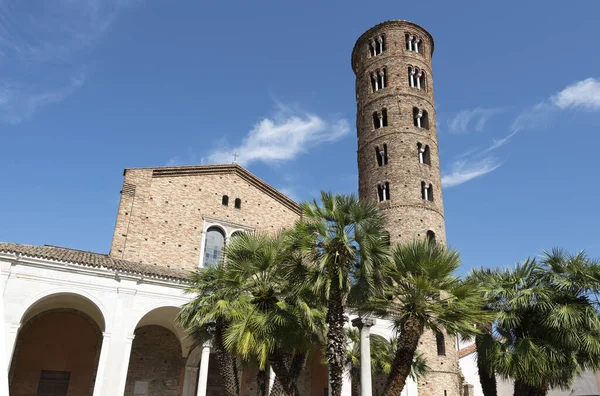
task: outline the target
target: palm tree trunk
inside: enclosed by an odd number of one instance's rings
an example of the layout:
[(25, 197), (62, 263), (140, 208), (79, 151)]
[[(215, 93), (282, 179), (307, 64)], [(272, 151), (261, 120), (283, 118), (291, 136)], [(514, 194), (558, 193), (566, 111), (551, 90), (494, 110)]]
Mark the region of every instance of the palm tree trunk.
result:
[(341, 396), (344, 371), (344, 363), (346, 352), (344, 325), (345, 321), (342, 292), (339, 286), (338, 275), (339, 269), (332, 271), (330, 291), (326, 321), (328, 326), (327, 339), (327, 349), (326, 353), (329, 367), (329, 383), (331, 396)]
[(352, 366), (350, 371), (351, 379), (352, 396), (359, 396), (361, 395), (360, 390), (360, 368), (353, 366)]
[(410, 373), (412, 364), (419, 341), (424, 329), (423, 325), (417, 318), (409, 318), (402, 321), (400, 325), (398, 337), (398, 345), (384, 391), (384, 396), (395, 396), (400, 395), (406, 383), (406, 379)]
[(281, 384), (280, 379), (276, 377), (272, 388), (269, 394), (269, 396), (285, 396), (285, 392), (282, 385)]
[(268, 384), (266, 371), (264, 370), (258, 370), (257, 375), (257, 392), (258, 396), (267, 396), (267, 384)]
[(273, 370), (276, 375), (276, 380), (278, 380), (281, 386), (283, 391), (283, 395), (288, 396), (294, 396), (299, 392), (295, 384), (296, 380), (290, 370), (291, 364), (289, 357), (284, 355), (279, 352), (275, 351), (270, 357), (269, 362)]
[(483, 325), (478, 325), (483, 334), (475, 336), (475, 342), (477, 350), (477, 363), (479, 378), (484, 396), (497, 396), (497, 384), (494, 370), (489, 366), (489, 362), (486, 356), (486, 350), (485, 346), (491, 342), (492, 324), (490, 323)]
[(224, 329), (222, 325), (217, 324), (216, 327), (213, 346), (216, 352), (219, 369), (219, 373), (224, 382), (225, 392), (225, 396), (239, 396), (239, 385), (236, 358), (227, 352), (223, 341), (223, 333)]
[(520, 380), (516, 380), (514, 386), (514, 396), (546, 396), (548, 392), (548, 387), (547, 383), (543, 383), (541, 387), (536, 387), (526, 384)]

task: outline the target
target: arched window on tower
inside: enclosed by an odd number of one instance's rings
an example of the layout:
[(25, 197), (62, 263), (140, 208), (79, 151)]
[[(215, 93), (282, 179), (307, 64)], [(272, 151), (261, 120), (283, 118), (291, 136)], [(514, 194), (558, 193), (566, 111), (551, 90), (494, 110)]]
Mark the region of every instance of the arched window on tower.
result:
[(373, 115), (373, 119), (374, 129), (378, 129), (380, 128), (387, 127), (388, 125), (387, 113), (387, 109), (383, 108), (380, 112), (374, 112)]
[(437, 355), (440, 356), (445, 356), (446, 354), (445, 339), (444, 335), (440, 332), (437, 332), (436, 335)]
[(224, 206), (228, 206), (228, 201), (229, 199), (227, 195), (223, 195), (222, 198), (222, 205)]
[(383, 144), (382, 148), (378, 146), (375, 147), (377, 162), (378, 166), (383, 166), (388, 164), (387, 144)]
[(413, 107), (413, 120), (414, 124), (416, 127), (425, 129), (429, 129), (428, 113), (426, 110), (420, 109), (416, 107)]
[(416, 68), (409, 66), (408, 69), (408, 76), (409, 86), (411, 87), (415, 87), (416, 85), (415, 78), (416, 72)]
[(371, 78), (372, 92), (376, 92), (386, 87), (387, 85), (387, 72), (385, 68), (384, 69), (378, 70), (371, 74)]
[(381, 202), (387, 201), (390, 199), (389, 182), (385, 182), (385, 183), (378, 184), (377, 188), (378, 196), (378, 201)]
[(421, 143), (417, 143), (419, 162), (419, 163), (423, 164), (430, 165), (430, 149), (428, 145), (424, 145)]
[(222, 259), (222, 253), (224, 248), (225, 242), (225, 236), (223, 232), (220, 228), (216, 227), (211, 227), (207, 229), (205, 241), (203, 267), (207, 268), (209, 267), (213, 267), (219, 264)]
[(423, 52), (422, 40), (419, 38), (411, 34), (407, 33), (405, 34), (406, 48), (407, 50), (412, 52), (419, 53)]
[(237, 209), (241, 209), (241, 200), (240, 198), (236, 198), (234, 202), (234, 207)]
[(370, 55), (372, 56), (376, 56), (382, 53), (386, 50), (386, 45), (385, 36), (382, 35), (372, 39), (370, 42)]
[(430, 230), (428, 230), (426, 234), (427, 241), (432, 244), (435, 244), (436, 242), (436, 236), (434, 232)]
[(427, 184), (426, 182), (422, 182), (421, 185), (422, 195), (422, 199), (425, 200), (433, 202), (433, 189), (432, 184)]

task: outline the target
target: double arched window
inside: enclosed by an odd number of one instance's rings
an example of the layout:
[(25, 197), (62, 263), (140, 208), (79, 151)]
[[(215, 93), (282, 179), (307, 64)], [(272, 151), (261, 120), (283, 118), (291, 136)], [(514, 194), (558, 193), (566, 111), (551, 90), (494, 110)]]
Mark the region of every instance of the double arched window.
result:
[(423, 53), (424, 51), (424, 47), (420, 38), (410, 33), (406, 33), (405, 36), (406, 46), (406, 50), (409, 51), (417, 53)]
[(386, 50), (386, 45), (385, 36), (381, 35), (377, 37), (370, 40), (370, 45), (369, 47), (371, 56), (376, 56), (380, 54)]
[(383, 68), (383, 69), (375, 71), (376, 72), (371, 73), (371, 82), (372, 92), (376, 92), (388, 86), (387, 79), (387, 73), (385, 68)]
[(218, 227), (209, 227), (206, 233), (204, 250), (204, 254), (203, 267), (213, 267), (219, 264), (222, 259), (223, 255), (223, 251), (225, 244), (225, 235), (222, 230)]
[(409, 86), (413, 88), (421, 89), (426, 90), (426, 76), (425, 72), (417, 67), (409, 66), (408, 69), (408, 74)]

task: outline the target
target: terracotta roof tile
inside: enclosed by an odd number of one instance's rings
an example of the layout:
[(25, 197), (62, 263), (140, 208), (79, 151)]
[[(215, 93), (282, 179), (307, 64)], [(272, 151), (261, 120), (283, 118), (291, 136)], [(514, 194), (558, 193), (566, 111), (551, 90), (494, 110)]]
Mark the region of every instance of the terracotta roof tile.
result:
[(151, 264), (141, 263), (110, 257), (109, 255), (54, 246), (37, 246), (31, 245), (0, 242), (0, 252), (20, 254), (25, 256), (63, 262), (66, 262), (89, 267), (102, 268), (128, 273), (169, 280), (186, 280), (190, 273), (189, 271), (181, 268)]
[(459, 359), (460, 359), (469, 355), (475, 352), (476, 352), (476, 346), (477, 345), (473, 344), (459, 350), (458, 351), (458, 355)]

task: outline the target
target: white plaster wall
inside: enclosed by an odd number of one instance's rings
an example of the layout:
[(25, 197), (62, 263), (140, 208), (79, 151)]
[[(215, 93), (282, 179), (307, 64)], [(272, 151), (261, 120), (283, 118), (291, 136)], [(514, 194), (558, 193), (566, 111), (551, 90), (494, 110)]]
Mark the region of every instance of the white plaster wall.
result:
[[(101, 311), (105, 325), (94, 396), (123, 394), (126, 379), (128, 362), (135, 329), (141, 318), (154, 309), (164, 307), (179, 307), (191, 298), (184, 295), (182, 285), (134, 276), (117, 276), (111, 271), (43, 260), (18, 258), (10, 255), (0, 255), (2, 274), (6, 281), (3, 297), (4, 318), (3, 325), (6, 350), (5, 355), (7, 363), (11, 361), (19, 328), (23, 325), (22, 320), (28, 309), (41, 300), (59, 294), (72, 294), (84, 297), (90, 301)], [(180, 331), (184, 358), (189, 353), (189, 344)]]
[(459, 366), (462, 372), (465, 379), (466, 383), (473, 385), (474, 396), (483, 396), (483, 392), (479, 378), (476, 358), (478, 357), (475, 352), (460, 359), (459, 360)]

